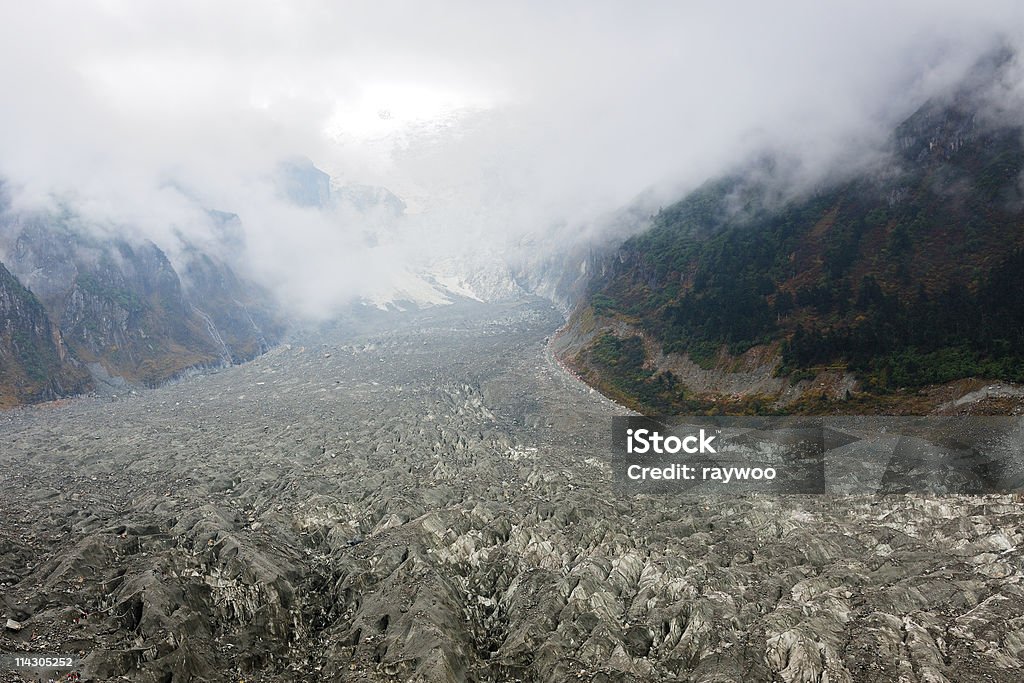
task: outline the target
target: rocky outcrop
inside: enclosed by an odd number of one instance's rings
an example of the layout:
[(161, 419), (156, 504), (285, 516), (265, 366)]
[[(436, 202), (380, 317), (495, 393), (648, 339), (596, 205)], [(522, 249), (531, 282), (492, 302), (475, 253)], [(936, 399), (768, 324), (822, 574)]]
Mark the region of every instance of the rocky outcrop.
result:
[(274, 305), (271, 293), (256, 283), (241, 278), (223, 261), (195, 249), (187, 249), (180, 265), (183, 293), (193, 313), (201, 318), (206, 325), (209, 335), (217, 344), (222, 360), (232, 363), (241, 363), (267, 351), (281, 339), (285, 330), (283, 319)]
[(279, 190), (287, 200), (298, 206), (314, 208), (325, 208), (329, 206), (331, 201), (331, 179), (329, 175), (315, 166), (309, 159), (300, 157), (277, 164), (274, 180)]
[(51, 321), (42, 305), (30, 291), (23, 287), (4, 265), (0, 263), (0, 407), (6, 407), (20, 403), (42, 401), (80, 393), (91, 386), (88, 372), (70, 356), (59, 329)]
[[(225, 261), (187, 245), (177, 268), (157, 245), (147, 240), (131, 241), (123, 237), (106, 235), (78, 223), (74, 216), (40, 213), (8, 213), (0, 217), (0, 252), (6, 253), (9, 270), (33, 292), (60, 333), (70, 355), (106, 376), (120, 377), (130, 383), (153, 386), (192, 368), (241, 362), (267, 350), (280, 339), (284, 327), (269, 292), (238, 276)], [(225, 239), (240, 239), (229, 215), (220, 215)]]
[(401, 216), (407, 208), (405, 202), (385, 187), (349, 183), (338, 186), (332, 190), (332, 197), (340, 204), (349, 206), (359, 212), (380, 212), (393, 218)]

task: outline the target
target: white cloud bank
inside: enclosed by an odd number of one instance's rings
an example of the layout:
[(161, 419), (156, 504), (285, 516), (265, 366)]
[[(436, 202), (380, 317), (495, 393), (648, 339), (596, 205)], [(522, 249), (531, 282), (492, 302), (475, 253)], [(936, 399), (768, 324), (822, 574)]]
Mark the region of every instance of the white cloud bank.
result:
[[(999, 44), (1020, 45), (1024, 8), (1018, 2), (582, 2), (217, 2), (86, 1), (12, 3), (0, 11), (0, 88), (0, 176), (8, 179), (20, 206), (36, 206), (61, 196), (91, 221), (115, 225), (167, 245), (177, 230), (201, 239), (210, 226), (196, 204), (240, 214), (249, 237), (245, 263), (298, 307), (321, 313), (355, 295), (379, 292), (420, 260), (474, 251), (499, 252), (530, 234), (571, 241), (594, 218), (624, 205), (646, 190), (664, 202), (761, 150), (779, 150), (798, 162), (807, 180), (872, 159), (896, 121), (956, 80), (983, 54)], [(304, 155), (342, 182), (386, 185), (407, 200), (413, 216), (389, 238), (368, 244), (358, 218), (296, 207), (281, 200), (268, 181), (277, 162)]]

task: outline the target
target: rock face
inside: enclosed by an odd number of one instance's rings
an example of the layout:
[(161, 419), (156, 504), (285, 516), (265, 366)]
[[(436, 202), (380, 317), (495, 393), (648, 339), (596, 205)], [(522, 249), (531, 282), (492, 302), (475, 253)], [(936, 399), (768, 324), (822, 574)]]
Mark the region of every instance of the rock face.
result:
[(226, 263), (195, 249), (188, 249), (183, 256), (180, 268), (183, 294), (192, 312), (200, 317), (206, 325), (210, 337), (217, 343), (222, 360), (232, 363), (240, 363), (267, 351), (281, 339), (285, 329), (283, 318), (274, 304), (271, 293), (256, 283), (240, 278)]
[(393, 218), (401, 216), (407, 208), (405, 202), (385, 187), (356, 184), (347, 184), (338, 186), (331, 194), (341, 204), (350, 206), (357, 211), (366, 213), (373, 212), (382, 212)]
[(65, 345), (60, 331), (51, 321), (41, 303), (0, 263), (0, 407), (9, 407), (20, 403), (46, 400), (81, 392), (89, 386), (89, 376), (85, 368), (73, 361)]
[(189, 367), (214, 364), (221, 358), (216, 340), (205, 328), (204, 323), (184, 299), (180, 282), (168, 259), (154, 244), (133, 246), (119, 241), (112, 249), (103, 249), (95, 266), (91, 268), (80, 268), (70, 288), (62, 297), (63, 309), (60, 321), (73, 348), (80, 357), (91, 362), (104, 362), (108, 370), (148, 384), (154, 384)]
[(268, 292), (238, 277), (227, 264), (192, 247), (185, 248), (181, 267), (184, 281), (163, 251), (150, 241), (130, 242), (119, 237), (97, 237), (68, 217), (43, 213), (25, 214), (6, 213), (0, 219), (0, 248), (12, 273), (34, 294), (58, 329), (70, 355), (82, 363), (92, 364), (105, 375), (121, 377), (131, 383), (155, 385), (192, 368), (244, 361), (266, 350), (279, 339), (284, 327)]
[(656, 208), (653, 199), (645, 193), (628, 205), (587, 225), (575, 228), (576, 235), (570, 240), (558, 235), (540, 235), (524, 239), (510, 257), (512, 277), (521, 290), (548, 299), (568, 315), (577, 305), (585, 306), (589, 297), (593, 292), (592, 282), (605, 282), (612, 276), (618, 251), (624, 240), (649, 228), (652, 213)]
[(278, 164), (276, 171), (275, 181), (281, 191), (288, 200), (299, 206), (314, 208), (325, 208), (329, 206), (331, 201), (331, 179), (329, 175), (315, 166), (308, 158), (297, 158)]
[(771, 683), (1019, 681), (1023, 655), (1024, 508), (1017, 496), (619, 496), (611, 486), (608, 463), (610, 416), (624, 412), (562, 371), (544, 344), (562, 318), (545, 304), (532, 304), (459, 305), (365, 322), (364, 332), (301, 337), (243, 365), (142, 393), (116, 404), (88, 398), (53, 409), (0, 413), (0, 603), (24, 630), (0, 634), (1, 648), (82, 652), (84, 676), (93, 680), (176, 681), (657, 681)]

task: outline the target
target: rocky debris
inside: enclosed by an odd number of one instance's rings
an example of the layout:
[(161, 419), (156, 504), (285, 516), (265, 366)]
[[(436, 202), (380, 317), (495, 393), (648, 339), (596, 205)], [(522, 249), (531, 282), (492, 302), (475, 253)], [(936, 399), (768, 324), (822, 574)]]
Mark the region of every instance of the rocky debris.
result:
[(559, 315), (537, 302), (511, 305), (462, 305), (402, 316), (357, 334), (307, 335), (249, 363), (125, 398), (114, 406), (100, 398), (0, 414), (0, 598), (25, 630), (0, 634), (3, 650), (66, 651), (81, 655), (83, 680), (186, 681), (724, 681), (849, 682), (1019, 681), (1024, 651), (1024, 507), (1017, 496), (616, 496), (606, 467), (611, 415), (624, 412), (559, 369), (543, 343), (560, 322)]

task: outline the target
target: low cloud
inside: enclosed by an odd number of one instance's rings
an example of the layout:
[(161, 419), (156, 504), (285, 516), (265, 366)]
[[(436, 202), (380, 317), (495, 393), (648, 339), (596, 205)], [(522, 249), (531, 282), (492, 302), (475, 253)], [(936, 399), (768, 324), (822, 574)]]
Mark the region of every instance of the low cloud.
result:
[[(381, 290), (427, 262), (494, 258), (518, 244), (566, 245), (587, 235), (603, 217), (643, 195), (652, 208), (759, 154), (787, 158), (794, 185), (807, 185), (878, 162), (892, 126), (928, 98), (950, 90), (980, 57), (1000, 45), (1020, 46), (1024, 9), (1016, 2), (787, 3), (507, 3), (180, 3), (86, 2), (10, 6), (0, 16), (0, 85), (6, 95), (0, 113), (0, 175), (7, 179), (20, 209), (68, 203), (93, 225), (151, 239), (171, 250), (178, 235), (208, 241), (212, 226), (204, 208), (238, 213), (247, 233), (241, 264), (307, 312), (325, 314), (344, 301)], [(274, 168), (295, 155), (307, 157), (342, 184), (384, 185), (406, 200), (409, 215), (400, 219), (296, 206), (274, 189)], [(1005, 118), (1020, 110), (1016, 67), (990, 106)]]

